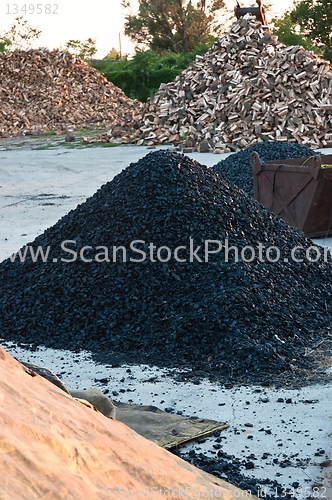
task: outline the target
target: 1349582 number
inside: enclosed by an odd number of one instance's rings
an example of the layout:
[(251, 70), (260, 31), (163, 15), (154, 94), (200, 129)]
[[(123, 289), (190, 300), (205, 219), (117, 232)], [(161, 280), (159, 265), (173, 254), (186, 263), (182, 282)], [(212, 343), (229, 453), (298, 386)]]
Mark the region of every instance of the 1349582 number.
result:
[(267, 489), (263, 487), (258, 491), (257, 496), (260, 500), (269, 497), (273, 499), (280, 498), (280, 495), (285, 498), (293, 499), (298, 498), (311, 500), (315, 499), (320, 500), (328, 500), (327, 494), (327, 490), (325, 487), (309, 486), (301, 487), (301, 486), (294, 488), (295, 487), (287, 488), (286, 486), (281, 488), (275, 488), (273, 492), (267, 493)]
[(6, 14), (12, 15), (41, 14), (48, 14), (46, 15), (54, 14), (58, 14), (58, 4), (36, 4), (30, 3), (28, 4), (6, 4)]
[(313, 486), (314, 487), (305, 486), (305, 487), (301, 488), (303, 487), (292, 488), (289, 490), (284, 489), (283, 492), (288, 494), (288, 497), (295, 498), (299, 495), (303, 498), (306, 499), (328, 500), (326, 495), (327, 491), (325, 487), (321, 487)]

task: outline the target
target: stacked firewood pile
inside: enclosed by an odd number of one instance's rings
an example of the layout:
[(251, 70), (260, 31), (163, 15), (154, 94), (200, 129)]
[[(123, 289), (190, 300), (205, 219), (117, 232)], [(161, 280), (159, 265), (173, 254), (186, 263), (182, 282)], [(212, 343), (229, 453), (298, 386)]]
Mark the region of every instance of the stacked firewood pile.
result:
[(7, 54), (0, 53), (0, 138), (14, 135), (37, 134), (49, 130), (64, 131), (114, 123), (124, 126), (131, 122), (133, 113), (140, 109), (141, 104), (126, 97), (122, 91), (109, 82), (96, 70), (73, 55), (56, 51), (45, 51), (32, 50), (28, 51), (18, 51)]
[[(330, 64), (299, 46), (285, 47), (276, 37), (264, 30), (254, 17), (244, 17), (234, 24), (230, 31), (223, 34), (211, 49), (203, 56), (197, 56), (194, 62), (171, 83), (161, 85), (159, 91), (145, 106), (141, 126), (135, 134), (130, 132), (122, 133), (122, 141), (149, 145), (170, 143), (200, 150), (221, 152), (242, 149), (263, 140), (289, 141), (315, 147), (332, 146), (332, 69)], [(112, 141), (121, 134), (121, 130), (115, 126), (101, 139)]]

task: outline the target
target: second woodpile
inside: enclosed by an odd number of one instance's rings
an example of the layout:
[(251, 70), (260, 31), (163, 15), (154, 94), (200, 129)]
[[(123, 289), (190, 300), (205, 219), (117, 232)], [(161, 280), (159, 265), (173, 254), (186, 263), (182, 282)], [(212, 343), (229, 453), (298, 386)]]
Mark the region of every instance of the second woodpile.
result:
[(83, 61), (75, 56), (70, 54), (56, 51), (50, 51), (28, 50), (30, 51), (16, 51), (8, 54), (0, 53), (0, 137), (6, 137), (16, 135), (40, 134), (49, 130), (64, 132), (72, 130), (116, 123), (120, 126), (125, 126), (131, 123), (133, 113), (143, 105), (128, 98), (119, 88), (108, 82), (103, 75)]
[(192, 150), (223, 152), (241, 149), (264, 140), (292, 141), (314, 148), (332, 146), (332, 69), (328, 62), (299, 46), (286, 47), (273, 35), (262, 28), (255, 18), (244, 17), (234, 24), (230, 31), (223, 34), (211, 49), (203, 56), (197, 56), (194, 62), (171, 83), (161, 85), (159, 91), (145, 106), (142, 116), (136, 114), (137, 131), (128, 132), (114, 125), (108, 133), (99, 138), (111, 142), (116, 139), (124, 143), (134, 142), (140, 145), (169, 144), (182, 145), (188, 153)]

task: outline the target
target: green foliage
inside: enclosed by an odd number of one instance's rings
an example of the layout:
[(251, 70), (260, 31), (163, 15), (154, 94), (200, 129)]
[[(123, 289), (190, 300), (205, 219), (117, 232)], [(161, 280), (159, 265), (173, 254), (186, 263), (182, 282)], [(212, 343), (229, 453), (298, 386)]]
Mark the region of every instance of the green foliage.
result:
[(8, 39), (4, 36), (0, 36), (0, 53), (3, 52), (8, 52), (11, 44), (10, 40)]
[(273, 20), (274, 25), (273, 34), (277, 35), (279, 40), (287, 46), (295, 45), (299, 45), (303, 46), (306, 50), (314, 50), (314, 47), (310, 40), (307, 39), (303, 31), (299, 26), (294, 25), (289, 12), (286, 12), (282, 18)]
[(93, 38), (89, 38), (85, 41), (77, 40), (69, 40), (66, 45), (66, 49), (71, 53), (75, 54), (78, 57), (85, 60), (89, 60), (93, 58), (97, 51), (96, 44), (96, 40), (92, 39)]
[[(139, 0), (139, 9), (136, 15), (131, 13), (126, 16), (125, 27), (125, 34), (130, 37), (137, 46), (143, 46), (159, 52), (168, 51), (179, 53), (183, 52), (187, 53), (193, 51), (194, 47), (202, 43), (208, 43), (210, 35), (216, 32), (220, 27), (217, 20), (217, 15), (224, 7), (224, 0)], [(131, 3), (123, 1), (123, 6), (128, 9)]]
[(119, 60), (115, 60), (111, 62), (107, 60), (96, 60), (92, 61), (89, 61), (89, 64), (96, 69), (101, 73), (105, 75), (105, 73), (107, 73), (109, 69), (111, 64), (115, 64), (119, 62)]
[(291, 17), (294, 23), (297, 23), (306, 33), (307, 38), (308, 38), (321, 49), (324, 57), (332, 60), (332, 0), (303, 0), (295, 5), (295, 9), (291, 11)]
[[(326, 59), (332, 61), (332, 0), (302, 0), (295, 3), (293, 9), (286, 12), (282, 18), (275, 21), (277, 28), (276, 33), (286, 45), (288, 41), (295, 40), (303, 40), (298, 42), (305, 47), (315, 51)], [(292, 38), (295, 35), (301, 38)]]
[(33, 43), (40, 37), (41, 31), (28, 25), (28, 21), (23, 19), (23, 15), (14, 19), (14, 23), (11, 28), (7, 31), (0, 35), (0, 52), (7, 52), (17, 50), (25, 50), (31, 48)]
[(118, 52), (113, 46), (112, 48), (108, 53), (103, 59), (110, 60), (119, 60), (120, 58), (120, 52)]
[(178, 74), (189, 66), (197, 54), (204, 54), (210, 47), (202, 44), (189, 53), (176, 54), (171, 52), (167, 52), (162, 54), (151, 50), (137, 50), (133, 59), (129, 60), (126, 58), (116, 63), (109, 63), (108, 68), (103, 72), (107, 79), (123, 90), (128, 97), (144, 102), (150, 97), (154, 95), (161, 83), (167, 83), (173, 80)]

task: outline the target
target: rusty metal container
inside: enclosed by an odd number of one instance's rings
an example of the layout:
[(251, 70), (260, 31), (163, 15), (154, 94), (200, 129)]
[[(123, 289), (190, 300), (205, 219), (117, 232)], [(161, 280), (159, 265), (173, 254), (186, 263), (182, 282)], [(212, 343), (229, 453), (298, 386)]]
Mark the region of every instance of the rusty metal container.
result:
[(300, 158), (267, 162), (263, 163), (255, 151), (251, 155), (251, 165), (253, 173), (254, 191), (254, 197), (272, 212), (278, 215), (291, 225), (302, 231), (308, 236), (312, 238), (332, 235), (332, 155), (314, 156), (306, 158)]
[(262, 23), (262, 27), (266, 29), (267, 32), (270, 32), (267, 21), (265, 13), (265, 10), (261, 2), (261, 0), (256, 0), (256, 2), (258, 6), (256, 7), (250, 6), (252, 7), (241, 7), (238, 1), (237, 0), (237, 4), (234, 9), (235, 14), (237, 19), (239, 19), (244, 16), (248, 14), (252, 14), (251, 15), (256, 17), (256, 19)]

